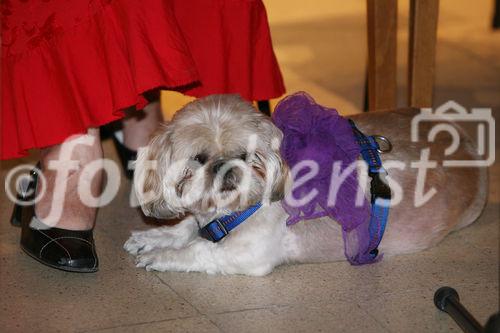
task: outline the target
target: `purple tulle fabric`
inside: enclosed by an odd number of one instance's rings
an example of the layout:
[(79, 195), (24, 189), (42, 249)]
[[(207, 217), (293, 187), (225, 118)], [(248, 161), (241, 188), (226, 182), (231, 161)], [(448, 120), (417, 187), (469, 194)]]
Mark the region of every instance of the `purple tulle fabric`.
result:
[[(333, 166), (336, 161), (341, 161), (340, 170), (344, 170), (357, 160), (360, 153), (360, 149), (354, 138), (352, 130), (348, 120), (338, 114), (336, 110), (318, 105), (307, 93), (299, 92), (284, 98), (276, 107), (272, 117), (275, 124), (284, 134), (281, 150), (281, 154), (291, 169), (300, 162), (306, 160), (315, 161), (319, 167), (319, 171), (316, 176), (294, 189), (290, 194), (295, 199), (301, 199), (315, 189), (319, 192), (311, 201), (300, 206), (291, 205), (286, 197), (282, 202), (284, 208), (289, 215), (286, 225), (292, 225), (300, 221), (327, 216), (335, 220), (342, 226), (345, 254), (351, 264), (356, 265), (370, 263), (374, 261), (369, 254), (368, 246), (370, 241), (368, 229), (370, 216), (370, 206), (365, 198), (361, 206), (356, 207), (356, 197), (359, 186), (356, 169), (343, 181), (338, 190), (336, 199), (333, 205), (328, 205), (328, 200)], [(294, 180), (298, 179), (311, 170), (306, 168), (294, 175)]]

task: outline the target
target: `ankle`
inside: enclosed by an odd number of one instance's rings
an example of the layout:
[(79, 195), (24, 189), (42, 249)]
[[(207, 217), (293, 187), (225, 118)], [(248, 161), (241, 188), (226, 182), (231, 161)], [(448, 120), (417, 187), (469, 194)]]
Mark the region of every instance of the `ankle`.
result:
[(132, 150), (136, 150), (147, 145), (152, 135), (157, 129), (163, 119), (159, 102), (152, 102), (146, 106), (143, 110), (132, 113), (123, 120), (123, 143), (125, 147)]

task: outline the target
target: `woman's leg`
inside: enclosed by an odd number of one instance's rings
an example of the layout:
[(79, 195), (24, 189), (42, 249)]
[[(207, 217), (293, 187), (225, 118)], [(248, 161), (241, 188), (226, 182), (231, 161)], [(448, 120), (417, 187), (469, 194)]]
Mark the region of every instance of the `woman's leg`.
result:
[[(46, 185), (41, 180), (38, 184), (38, 193), (47, 190), (40, 201), (36, 203), (36, 214), (46, 225), (63, 229), (76, 230), (87, 230), (93, 227), (96, 215), (96, 208), (83, 203), (81, 197), (83, 187), (90, 189), (90, 193), (95, 197), (99, 196), (102, 184), (102, 159), (103, 155), (98, 128), (90, 128), (86, 135), (75, 135), (61, 144), (47, 148), (41, 150), (41, 168), (46, 180)], [(93, 174), (86, 173), (82, 176), (83, 168), (90, 165), (97, 166), (99, 171)]]
[(123, 120), (123, 125), (124, 145), (131, 150), (137, 150), (138, 148), (146, 146), (149, 141), (151, 136), (155, 131), (163, 120), (159, 101), (153, 101), (146, 106), (143, 110), (130, 112)]

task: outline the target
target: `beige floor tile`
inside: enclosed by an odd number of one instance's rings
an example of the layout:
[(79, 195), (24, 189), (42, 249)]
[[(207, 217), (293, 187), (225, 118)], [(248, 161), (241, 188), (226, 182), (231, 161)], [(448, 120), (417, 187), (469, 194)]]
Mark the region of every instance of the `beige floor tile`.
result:
[(214, 333), (221, 332), (218, 327), (213, 324), (210, 320), (205, 317), (194, 317), (192, 318), (177, 319), (134, 325), (117, 327), (94, 331), (90, 332), (99, 333), (111, 333), (115, 332), (120, 333), (138, 333), (142, 332), (153, 333), (187, 332), (200, 333)]
[(378, 323), (369, 315), (355, 304), (333, 300), (325, 304), (321, 304), (286, 306), (280, 306), (236, 312), (232, 312), (210, 316), (224, 332), (344, 332), (386, 332), (385, 328)]
[(67, 273), (42, 266), (27, 256), (14, 254), (1, 257), (0, 285), (2, 292), (0, 299), (0, 326), (3, 332), (19, 332), (36, 331), (40, 332), (63, 331), (79, 331), (99, 328), (192, 316), (197, 314), (196, 310), (175, 294), (169, 287), (164, 285), (155, 275), (131, 268), (120, 270), (102, 270), (93, 274), (81, 274)]
[(203, 313), (218, 313), (266, 307), (273, 305), (311, 304), (327, 300), (343, 298), (346, 294), (345, 282), (351, 279), (349, 267), (347, 263), (340, 262), (336, 263), (281, 266), (268, 276), (262, 277), (231, 276), (207, 275), (203, 273), (178, 273), (172, 272), (158, 273), (159, 277)]
[[(390, 294), (360, 303), (360, 306), (385, 327), (394, 333), (399, 332), (425, 333), (438, 332), (462, 332), (450, 316), (436, 308), (433, 303), (433, 297), (434, 293), (423, 293), (419, 291), (413, 291), (415, 292)], [(487, 285), (469, 284), (453, 287), (458, 291), (462, 303), (482, 325), (493, 313), (498, 310), (498, 288), (494, 289)]]

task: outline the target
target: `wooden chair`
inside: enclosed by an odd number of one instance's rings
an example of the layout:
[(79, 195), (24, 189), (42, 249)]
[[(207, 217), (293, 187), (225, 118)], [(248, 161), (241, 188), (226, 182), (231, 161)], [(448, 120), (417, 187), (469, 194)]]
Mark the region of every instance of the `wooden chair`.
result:
[[(397, 43), (397, 0), (367, 0), (368, 60), (367, 88), (368, 92), (368, 110), (396, 109), (397, 93), (396, 75), (397, 67), (396, 61)], [(435, 66), (435, 53), (439, 4), (439, 0), (410, 0), (408, 82), (408, 98), (406, 107), (428, 107), (432, 106)]]

